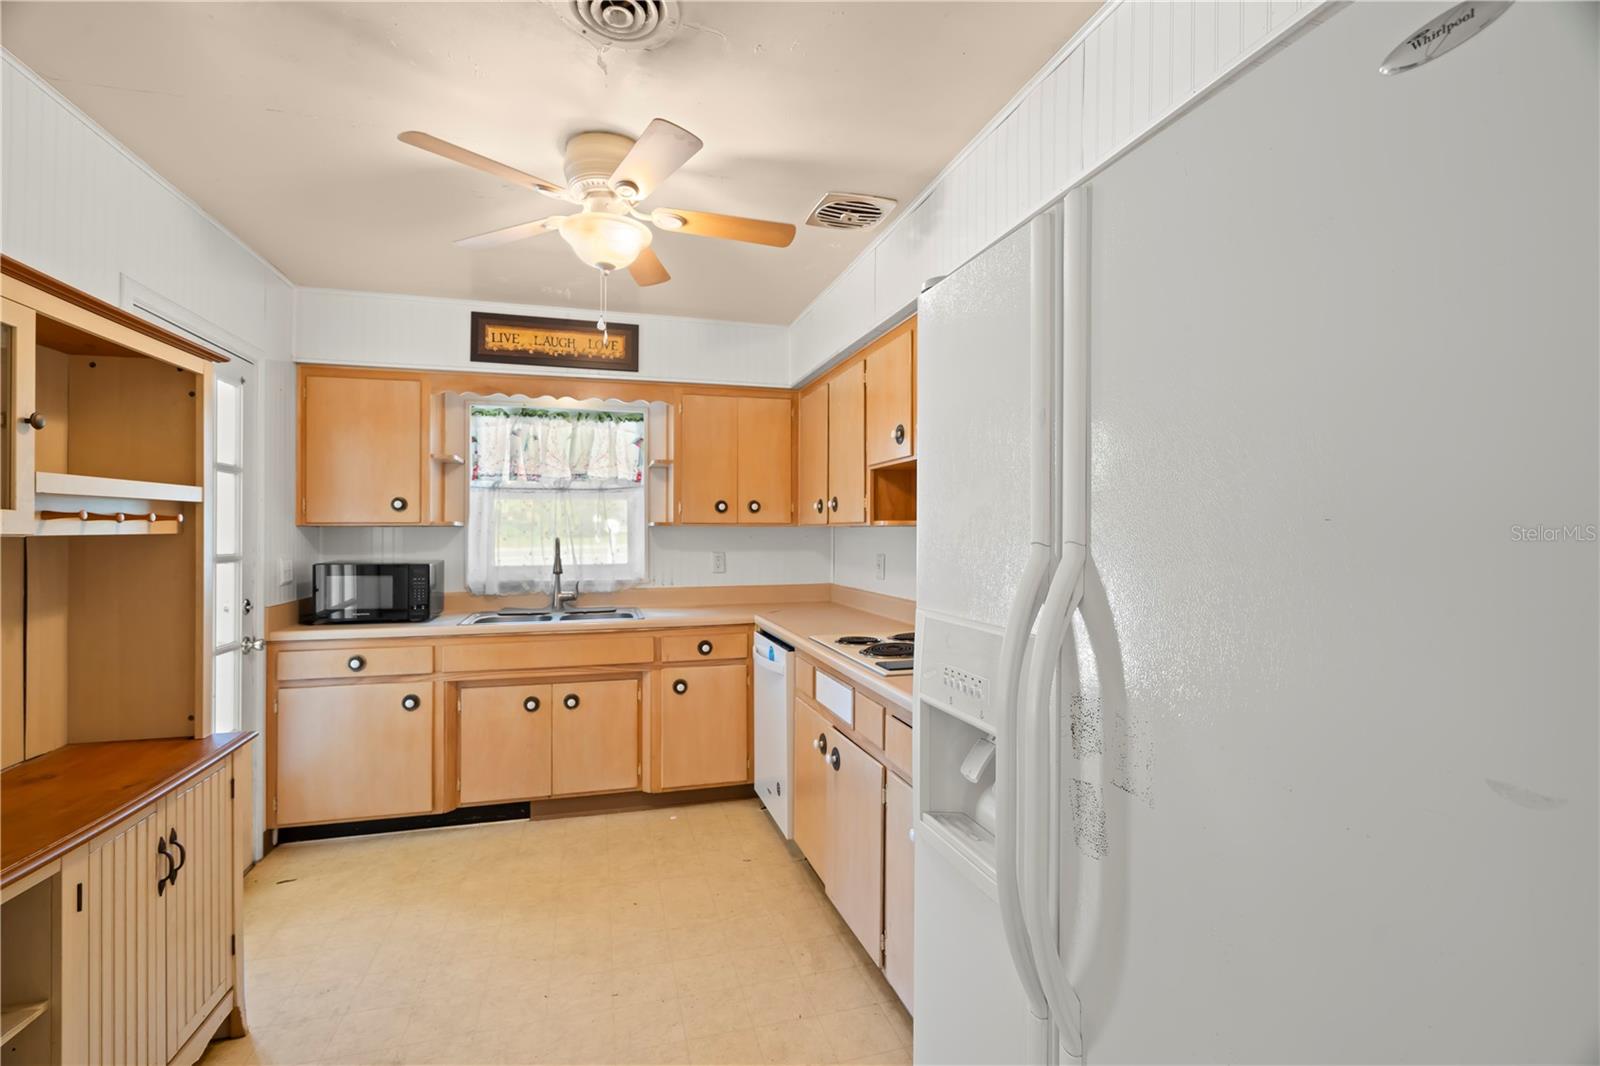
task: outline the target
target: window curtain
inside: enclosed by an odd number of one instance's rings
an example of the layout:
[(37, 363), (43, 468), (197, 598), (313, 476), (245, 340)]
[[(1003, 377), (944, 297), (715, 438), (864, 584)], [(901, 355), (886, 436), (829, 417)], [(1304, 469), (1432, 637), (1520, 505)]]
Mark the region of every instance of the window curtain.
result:
[(551, 591), (554, 538), (561, 538), (564, 589), (611, 592), (646, 580), (646, 426), (643, 408), (527, 407), (512, 403), (475, 403), (469, 406), (471, 444), (466, 587), (483, 595)]

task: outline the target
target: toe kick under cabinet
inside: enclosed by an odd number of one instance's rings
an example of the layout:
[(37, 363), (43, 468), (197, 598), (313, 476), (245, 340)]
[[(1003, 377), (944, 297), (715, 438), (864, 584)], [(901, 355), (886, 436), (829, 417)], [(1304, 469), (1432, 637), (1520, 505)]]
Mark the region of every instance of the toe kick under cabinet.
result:
[(272, 828), (443, 813), (459, 806), (545, 800), (636, 791), (659, 792), (745, 785), (751, 781), (750, 625), (469, 638), (273, 641), (268, 658), (272, 713), (268, 731), (269, 820)]

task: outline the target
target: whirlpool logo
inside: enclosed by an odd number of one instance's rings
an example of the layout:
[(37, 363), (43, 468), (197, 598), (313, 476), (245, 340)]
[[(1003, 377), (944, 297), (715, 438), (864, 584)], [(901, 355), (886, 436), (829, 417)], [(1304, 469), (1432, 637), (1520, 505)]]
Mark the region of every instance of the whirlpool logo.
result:
[(1482, 2), (1478, 0), (1457, 5), (1413, 32), (1392, 50), (1379, 69), (1380, 74), (1392, 75), (1416, 68), (1452, 50), (1471, 38), (1503, 14), (1511, 5), (1510, 0), (1498, 2)]

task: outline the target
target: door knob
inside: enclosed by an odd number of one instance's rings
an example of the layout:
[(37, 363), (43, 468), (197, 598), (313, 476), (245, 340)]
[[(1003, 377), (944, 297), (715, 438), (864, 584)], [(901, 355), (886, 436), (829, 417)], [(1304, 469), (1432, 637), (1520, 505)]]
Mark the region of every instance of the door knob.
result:
[(46, 425), (46, 419), (40, 412), (35, 412), (26, 418), (22, 419), (23, 423), (29, 426), (35, 430), (42, 430)]
[(578, 708), (580, 704), (580, 700), (577, 694), (573, 693), (568, 693), (563, 700), (564, 706), (570, 710)]
[(414, 711), (420, 707), (420, 697), (415, 694), (406, 694), (401, 701), (402, 708), (409, 712)]
[(537, 712), (540, 708), (541, 702), (537, 696), (527, 696), (523, 702), (524, 710), (530, 713)]
[(265, 644), (264, 638), (246, 636), (241, 638), (241, 654), (249, 654), (255, 651), (260, 651), (264, 650)]
[(829, 762), (832, 768), (836, 771), (840, 770), (841, 762), (841, 758), (839, 749), (835, 747), (832, 751), (829, 757)]
[(728, 510), (728, 504), (726, 500), (717, 500), (714, 505), (714, 508), (717, 513), (726, 513)]
[(826, 741), (826, 734), (819, 734), (813, 745), (817, 751), (825, 756), (827, 748)]
[(837, 496), (835, 496), (829, 499), (829, 509), (832, 511), (837, 512), (839, 504)]
[(819, 498), (815, 501), (814, 506), (816, 513), (821, 514), (825, 511), (825, 501), (821, 498)]
[(748, 508), (751, 513), (759, 513), (761, 506), (760, 502), (756, 500), (751, 500), (748, 504)]
[(672, 687), (674, 692), (679, 695), (686, 693), (688, 685), (685, 679), (678, 679), (673, 682)]
[(905, 426), (902, 424), (897, 424), (893, 432), (893, 437), (894, 443), (898, 445), (904, 443), (906, 436)]
[(404, 497), (396, 496), (391, 499), (390, 504), (391, 509), (396, 512), (401, 512), (405, 511), (408, 505), (407, 501)]

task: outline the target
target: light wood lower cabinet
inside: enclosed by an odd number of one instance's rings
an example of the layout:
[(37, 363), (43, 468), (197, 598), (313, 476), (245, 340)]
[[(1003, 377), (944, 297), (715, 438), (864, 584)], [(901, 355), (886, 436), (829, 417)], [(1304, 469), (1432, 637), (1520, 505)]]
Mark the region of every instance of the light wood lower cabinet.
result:
[(828, 795), (829, 862), (825, 885), (830, 900), (875, 963), (882, 962), (884, 859), (884, 803), (885, 771), (883, 766), (836, 729), (829, 728)]
[(232, 834), (229, 771), (225, 763), (170, 795), (162, 803), (170, 850), (177, 851), (175, 874), (165, 892), (165, 944), (167, 1047), (175, 1051), (194, 1033), (231, 985), (232, 955), (230, 948), (233, 897)]
[(743, 661), (718, 665), (664, 666), (659, 672), (661, 690), (659, 719), (661, 763), (660, 778), (662, 788), (705, 787), (750, 781), (749, 710), (748, 668)]
[(792, 824), (794, 841), (808, 860), (819, 878), (826, 884), (829, 878), (829, 846), (831, 835), (828, 800), (830, 770), (827, 761), (830, 741), (828, 724), (822, 715), (802, 700), (796, 699), (793, 704), (792, 770), (791, 783), (793, 794)]
[(884, 975), (909, 1010), (913, 1010), (913, 947), (914, 845), (910, 835), (914, 822), (911, 786), (893, 773), (887, 776), (884, 822)]
[(552, 787), (552, 689), (548, 683), (462, 687), (459, 693), (459, 802), (464, 804), (517, 801), (550, 796)]
[(558, 796), (634, 789), (640, 786), (639, 735), (640, 688), (637, 679), (573, 682), (554, 682), (552, 686), (552, 793)]
[(277, 825), (290, 825), (426, 813), (433, 808), (433, 751), (434, 735), (432, 682), (410, 682), (331, 685), (279, 689), (276, 696)]
[(166, 1063), (168, 1057), (165, 965), (166, 935), (165, 879), (172, 867), (164, 822), (156, 805), (90, 843), (85, 881), (87, 932), (86, 1062), (92, 1065)]

